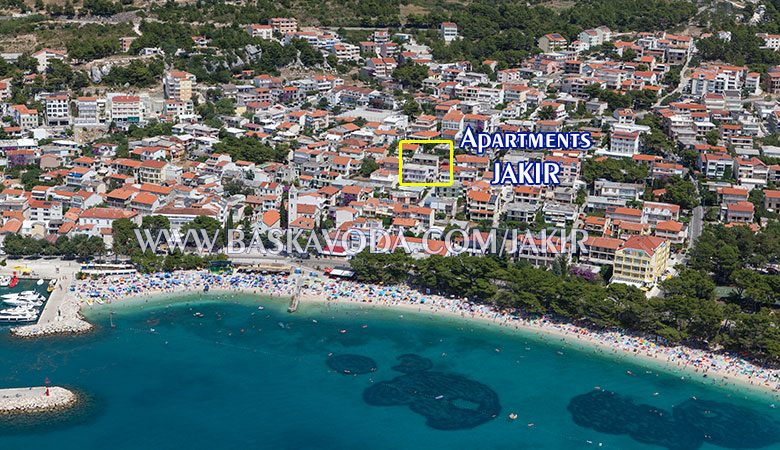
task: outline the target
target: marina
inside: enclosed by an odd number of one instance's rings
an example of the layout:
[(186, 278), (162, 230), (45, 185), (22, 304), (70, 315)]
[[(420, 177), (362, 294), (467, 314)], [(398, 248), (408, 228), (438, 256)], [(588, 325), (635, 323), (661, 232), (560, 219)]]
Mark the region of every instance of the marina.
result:
[(50, 292), (46, 289), (50, 286), (45, 279), (19, 278), (14, 275), (0, 277), (0, 324), (29, 324), (38, 321)]

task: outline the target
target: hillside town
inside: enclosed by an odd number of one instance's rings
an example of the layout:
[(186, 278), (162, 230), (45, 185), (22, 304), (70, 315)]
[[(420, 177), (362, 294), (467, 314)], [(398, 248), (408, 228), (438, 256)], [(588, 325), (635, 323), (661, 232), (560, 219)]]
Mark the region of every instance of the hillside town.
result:
[[(50, 81), (84, 65), (65, 48), (43, 48), (29, 54), (2, 53), (6, 64), (24, 66), (25, 75), (0, 81), (3, 129), (0, 145), (5, 174), (0, 195), (2, 252), (11, 256), (84, 253), (57, 243), (79, 239), (100, 255), (132, 254), (119, 246), (117, 222), (139, 227), (155, 223), (178, 229), (215, 226), (265, 234), (274, 229), (318, 232), (385, 230), (416, 246), (428, 231), (516, 229), (539, 236), (550, 229), (587, 230), (586, 253), (573, 248), (563, 256), (580, 269), (657, 294), (659, 283), (675, 275), (699, 236), (707, 226), (744, 227), (754, 234), (778, 219), (780, 171), (780, 66), (771, 66), (763, 73), (708, 57), (699, 50), (700, 42), (731, 41), (730, 31), (678, 34), (662, 30), (637, 32), (600, 26), (566, 37), (562, 30), (537, 37), (532, 52), (516, 65), (503, 61), (437, 61), (431, 48), (410, 33), (378, 27), (357, 42), (330, 28), (309, 26), (290, 16), (239, 27), (253, 44), (243, 48), (246, 57), (263, 62), (269, 47), (293, 49), (292, 71), (235, 70), (226, 82), (215, 82), (165, 62), (166, 48), (139, 46), (146, 34), (123, 36), (115, 42), (120, 51), (161, 70), (149, 83), (100, 84), (119, 70), (95, 65), (83, 72), (89, 80), (76, 87)], [(588, 132), (594, 140), (591, 149), (493, 150), (480, 154), (457, 146), (467, 128), (484, 132)], [(561, 166), (561, 184), (551, 186), (492, 185), (495, 162), (553, 161)], [(190, 45), (175, 52), (190, 57), (228, 52), (206, 36), (185, 36)], [(441, 22), (427, 34), (445, 48), (465, 39), (459, 23)], [(560, 253), (525, 251), (514, 252), (510, 257), (537, 267), (553, 267)], [(313, 257), (348, 263), (345, 248), (331, 247)], [(778, 51), (780, 36), (756, 32), (764, 50)], [(403, 146), (403, 183), (442, 184), (437, 186), (402, 186), (399, 179), (399, 141), (418, 141)], [(448, 144), (424, 142), (453, 141), (454, 159), (450, 160)], [(436, 255), (452, 255), (451, 249), (439, 245)], [(775, 274), (772, 263), (754, 269)]]

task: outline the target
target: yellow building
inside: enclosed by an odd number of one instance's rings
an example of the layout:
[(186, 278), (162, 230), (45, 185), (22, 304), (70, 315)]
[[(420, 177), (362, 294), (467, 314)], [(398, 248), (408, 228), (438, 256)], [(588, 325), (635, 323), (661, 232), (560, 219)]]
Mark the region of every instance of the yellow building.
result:
[(655, 236), (643, 235), (631, 237), (616, 251), (612, 278), (611, 282), (645, 285), (653, 285), (663, 276), (668, 267), (670, 252), (670, 246), (669, 241)]
[(164, 86), (165, 96), (167, 99), (184, 100), (189, 100), (192, 98), (193, 88), (196, 82), (196, 76), (190, 73), (181, 71), (175, 71), (167, 74), (164, 79)]
[(168, 165), (167, 161), (147, 160), (141, 163), (139, 171), (139, 181), (142, 183), (147, 183), (157, 185), (163, 184), (166, 180), (165, 173)]
[(553, 33), (542, 36), (538, 40), (538, 45), (545, 53), (549, 53), (554, 52), (561, 50), (565, 50), (568, 45), (567, 40), (563, 36), (558, 33)]

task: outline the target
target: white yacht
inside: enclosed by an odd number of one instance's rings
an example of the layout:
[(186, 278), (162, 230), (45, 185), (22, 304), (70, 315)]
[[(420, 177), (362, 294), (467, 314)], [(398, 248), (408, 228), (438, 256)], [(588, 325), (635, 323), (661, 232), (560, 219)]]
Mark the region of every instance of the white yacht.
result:
[(16, 307), (0, 310), (0, 314), (20, 314), (25, 313), (36, 312), (31, 305), (21, 305)]
[(38, 318), (38, 314), (33, 311), (26, 311), (28, 312), (10, 313), (0, 312), (0, 322), (30, 322), (35, 320)]
[(7, 300), (14, 300), (37, 301), (42, 301), (46, 299), (40, 293), (33, 291), (22, 291), (24, 292), (5, 294), (1, 295), (0, 298)]
[(23, 297), (24, 296), (20, 296), (15, 298), (4, 298), (2, 301), (7, 304), (14, 306), (22, 306), (26, 305), (33, 306), (41, 306), (43, 303), (39, 299)]

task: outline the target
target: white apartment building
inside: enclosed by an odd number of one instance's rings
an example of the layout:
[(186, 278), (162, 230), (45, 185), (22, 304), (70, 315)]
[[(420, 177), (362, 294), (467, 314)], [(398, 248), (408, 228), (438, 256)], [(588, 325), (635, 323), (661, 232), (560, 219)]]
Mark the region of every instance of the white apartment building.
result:
[(614, 131), (610, 136), (610, 149), (598, 150), (596, 154), (620, 158), (631, 158), (640, 152), (640, 141), (639, 137), (640, 133), (637, 131), (632, 132), (620, 131)]
[(756, 36), (764, 40), (764, 44), (763, 48), (769, 49), (775, 51), (777, 51), (780, 47), (780, 35), (772, 35), (764, 33), (757, 33)]
[(136, 124), (140, 123), (143, 118), (143, 108), (139, 96), (123, 95), (117, 95), (110, 98), (110, 112), (111, 120), (118, 125), (123, 125)]
[(738, 90), (742, 88), (747, 71), (745, 67), (721, 65), (696, 69), (689, 80), (689, 88), (692, 95), (702, 95), (710, 93), (721, 93), (726, 90)]
[(33, 128), (37, 128), (39, 124), (38, 119), (38, 111), (36, 110), (27, 108), (26, 105), (14, 105), (10, 107), (11, 116), (13, 119), (20, 127), (24, 132)]
[(37, 63), (39, 72), (45, 71), (48, 67), (50, 61), (55, 59), (57, 60), (64, 61), (66, 54), (62, 52), (46, 48), (44, 48), (32, 54), (33, 58), (37, 59), (38, 65)]
[(359, 59), (360, 51), (359, 47), (351, 44), (345, 43), (334, 45), (332, 52), (338, 59), (340, 61), (355, 60)]
[(253, 37), (259, 37), (263, 39), (272, 39), (273, 35), (273, 30), (271, 25), (248, 25), (247, 28), (248, 33)]
[(104, 124), (106, 120), (106, 100), (95, 97), (78, 97), (76, 100), (76, 104), (78, 116), (73, 119), (75, 125), (95, 125)]
[(725, 153), (702, 153), (698, 161), (698, 168), (706, 178), (722, 178), (726, 172), (727, 168), (733, 170), (734, 161), (730, 155)]
[(45, 104), (45, 112), (47, 125), (51, 127), (66, 126), (70, 125), (69, 99), (67, 95), (52, 95), (46, 97)]
[(175, 118), (179, 118), (190, 115), (194, 114), (194, 109), (192, 100), (186, 100), (166, 99), (164, 105), (163, 114)]
[(56, 202), (30, 199), (29, 202), (30, 209), (29, 207), (30, 220), (46, 222), (47, 223), (52, 220), (61, 220), (63, 216), (62, 205), (60, 202)]
[(428, 165), (409, 163), (404, 163), (402, 172), (403, 178), (402, 182), (407, 183), (424, 183), (433, 182), (438, 167)]
[(602, 26), (597, 28), (585, 30), (579, 33), (577, 40), (581, 41), (589, 48), (600, 45), (610, 40), (612, 33), (610, 29), (606, 26)]
[(450, 42), (458, 38), (458, 34), (457, 25), (454, 23), (449, 23), (445, 22), (440, 25), (440, 33), (441, 39), (446, 42)]

